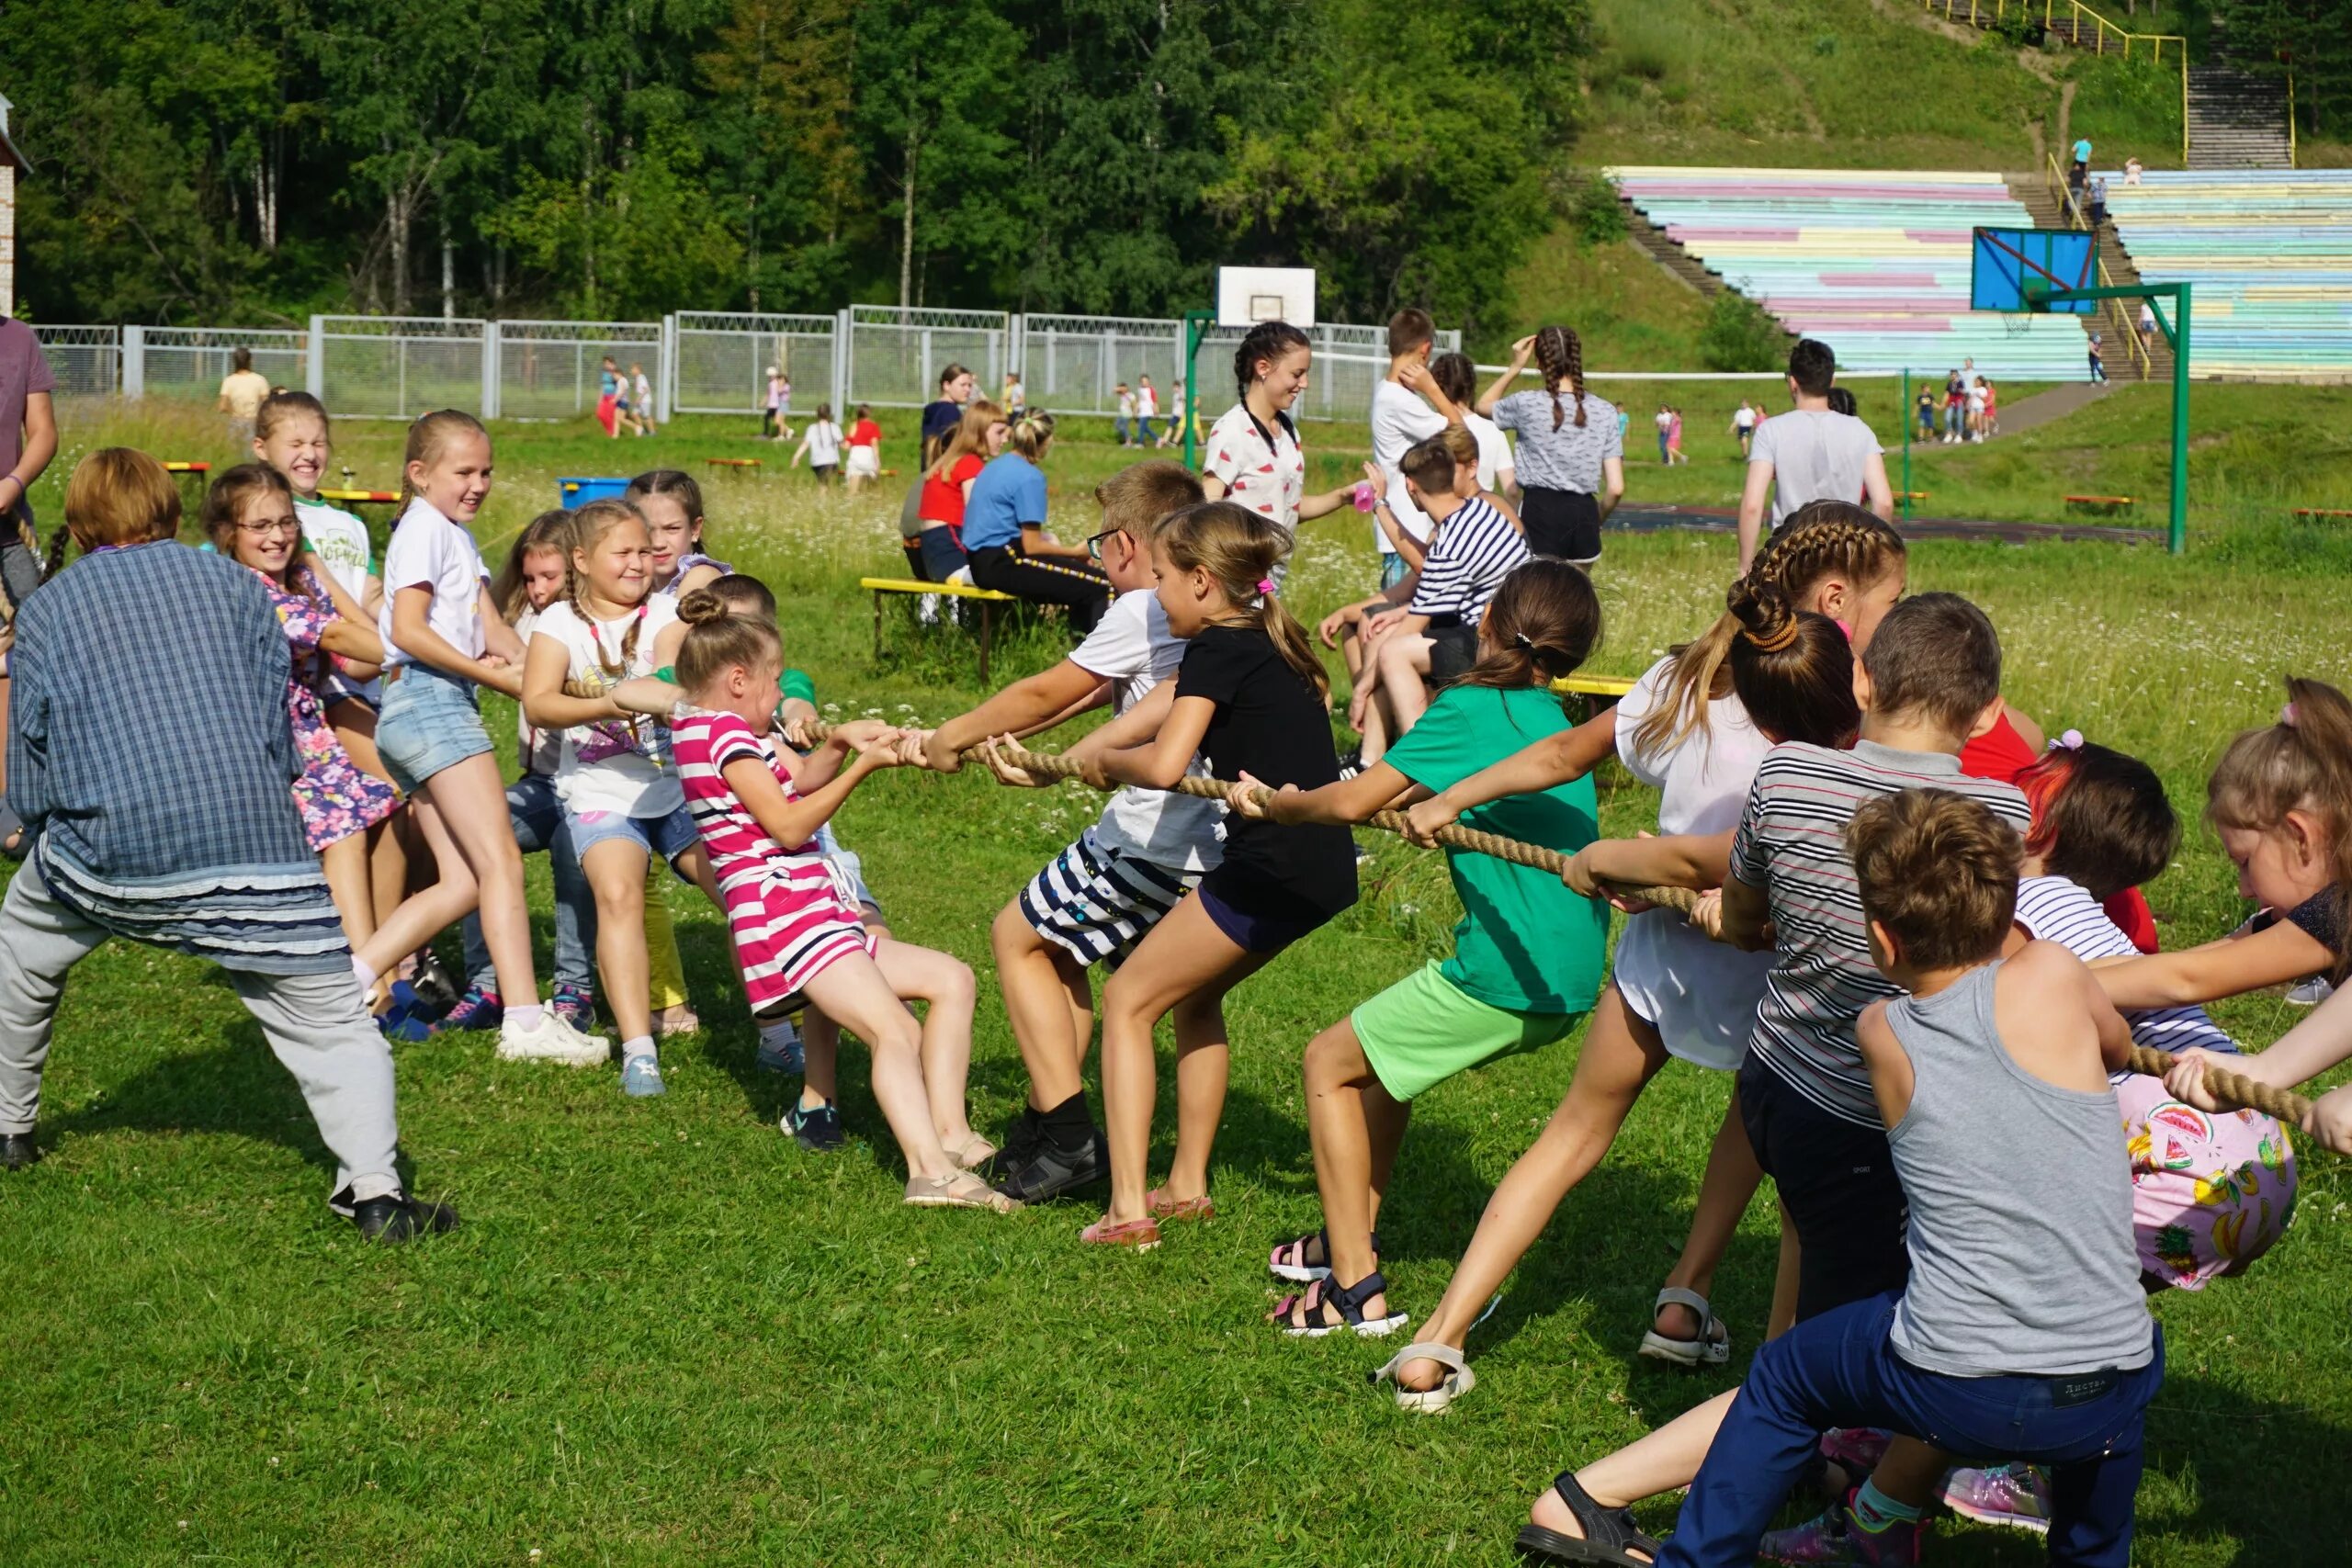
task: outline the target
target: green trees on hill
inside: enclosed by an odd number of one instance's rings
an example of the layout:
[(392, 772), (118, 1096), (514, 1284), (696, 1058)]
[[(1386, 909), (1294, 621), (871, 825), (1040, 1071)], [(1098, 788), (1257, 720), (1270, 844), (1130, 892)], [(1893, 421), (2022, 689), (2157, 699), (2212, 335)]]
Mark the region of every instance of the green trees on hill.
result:
[(1498, 0), (1457, 9), (1318, 0), (1272, 6), (1219, 0), (123, 0), (114, 6), (25, 6), (13, 16), (6, 85), (33, 171), (21, 182), (19, 299), (42, 320), (259, 321), (322, 309), (635, 318), (671, 309), (830, 309), (847, 299), (1163, 315), (1204, 301), (1219, 262), (1297, 263), (1322, 268), (1325, 313), (1369, 321), (1408, 300), (1470, 321), (1495, 309), (1503, 274), (1555, 215), (1546, 178), (1562, 161), (1588, 42), (1588, 0)]

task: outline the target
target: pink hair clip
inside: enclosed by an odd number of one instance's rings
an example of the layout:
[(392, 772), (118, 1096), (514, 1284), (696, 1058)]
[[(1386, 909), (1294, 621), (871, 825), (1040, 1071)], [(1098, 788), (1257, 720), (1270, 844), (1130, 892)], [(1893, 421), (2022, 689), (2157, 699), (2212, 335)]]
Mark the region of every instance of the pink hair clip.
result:
[(2069, 728), (2052, 741), (2051, 746), (2054, 750), (2061, 749), (2072, 750), (2078, 750), (2085, 744), (2085, 738), (2078, 729)]
[(1269, 577), (1259, 580), (1256, 585), (1256, 592), (1261, 596), (1271, 596), (1275, 591), (1275, 584)]
[(2298, 716), (2296, 705), (2290, 701), (2282, 707), (2278, 721), (2280, 725), (2291, 728), (2297, 728)]

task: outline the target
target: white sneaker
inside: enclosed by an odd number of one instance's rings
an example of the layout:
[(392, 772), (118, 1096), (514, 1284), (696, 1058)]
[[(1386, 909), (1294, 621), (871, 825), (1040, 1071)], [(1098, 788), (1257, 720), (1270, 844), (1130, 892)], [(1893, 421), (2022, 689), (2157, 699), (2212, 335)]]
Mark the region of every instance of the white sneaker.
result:
[(526, 1031), (509, 1011), (503, 1022), (497, 1055), (503, 1060), (551, 1060), (575, 1066), (605, 1065), (610, 1059), (610, 1043), (606, 1037), (585, 1034), (559, 1015), (550, 1008), (543, 1008), (538, 1026)]
[(2313, 1007), (2327, 1000), (2334, 993), (2334, 986), (2325, 977), (2314, 977), (2289, 990), (2284, 998), (2289, 1004), (2300, 1007)]

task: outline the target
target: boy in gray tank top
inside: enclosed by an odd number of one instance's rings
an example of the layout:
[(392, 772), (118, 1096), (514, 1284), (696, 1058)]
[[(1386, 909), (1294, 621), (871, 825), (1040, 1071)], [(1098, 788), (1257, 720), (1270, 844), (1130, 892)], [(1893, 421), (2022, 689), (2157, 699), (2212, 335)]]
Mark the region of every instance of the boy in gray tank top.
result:
[[(1770, 1517), (1809, 1467), (1818, 1433), (1830, 1427), (1883, 1427), (1966, 1460), (2025, 1460), (2052, 1468), (2051, 1562), (2128, 1568), (2144, 1411), (2163, 1379), (2162, 1337), (2145, 1307), (2132, 1221), (2129, 1160), (2109, 1073), (2129, 1057), (2130, 1030), (2085, 965), (2057, 943), (2033, 942), (2005, 962), (1999, 956), (2014, 917), (2021, 845), (2018, 833), (1980, 804), (1946, 790), (1911, 789), (1862, 805), (1847, 832), (1875, 964), (1908, 995), (1870, 1007), (1856, 1033), (1909, 1205), (1907, 1286), (1809, 1318), (1762, 1348), (1693, 1484), (1660, 1565), (1750, 1562)], [(1916, 1508), (1872, 1515), (1874, 1487), (1866, 1485), (1844, 1525), (1858, 1562), (1916, 1562)], [(1988, 1201), (1991, 1172), (2030, 1203)]]

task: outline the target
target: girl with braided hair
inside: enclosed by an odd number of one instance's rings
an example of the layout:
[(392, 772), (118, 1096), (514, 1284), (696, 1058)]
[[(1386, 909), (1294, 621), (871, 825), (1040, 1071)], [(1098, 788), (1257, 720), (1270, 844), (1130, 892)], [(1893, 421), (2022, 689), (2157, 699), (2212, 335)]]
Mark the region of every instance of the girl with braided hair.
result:
[[(1481, 805), (1580, 778), (1613, 749), (1639, 780), (1662, 789), (1658, 840), (1604, 841), (1578, 853), (1570, 886), (1594, 892), (1597, 878), (1656, 883), (1667, 859), (1710, 861), (1719, 881), (1752, 776), (1770, 747), (1785, 739), (1843, 747), (1857, 729), (1851, 661), (1904, 589), (1905, 551), (1899, 535), (1859, 508), (1824, 506), (1776, 536), (1708, 633), (1658, 661), (1613, 711), (1547, 738), (1408, 809), (1408, 836), (1433, 844), (1435, 830)], [(1599, 1163), (1647, 1083), (1672, 1055), (1715, 1071), (1737, 1067), (1771, 958), (1720, 946), (1669, 910), (1644, 910), (1629, 921), (1566, 1095), (1538, 1140), (1498, 1185), (1458, 1270), (1418, 1343), (1387, 1365), (1402, 1408), (1435, 1412), (1474, 1384), (1461, 1353), (1465, 1335), (1568, 1192)], [(1689, 1366), (1720, 1364), (1729, 1357), (1728, 1337), (1704, 1294), (1761, 1175), (1735, 1106), (1715, 1138), (1689, 1240), (1642, 1339), (1643, 1354)]]
[[(1510, 364), (1480, 396), (1476, 409), (1503, 430), (1519, 434), (1515, 472), (1524, 493), (1520, 509), (1531, 551), (1591, 566), (1601, 554), (1600, 527), (1623, 495), (1623, 428), (1616, 407), (1585, 389), (1580, 342), (1573, 329), (1552, 324), (1514, 344)], [(1533, 358), (1541, 372), (1544, 389), (1512, 392), (1510, 389)]]
[(1209, 501), (1229, 500), (1271, 521), (1282, 538), (1283, 558), (1273, 577), (1279, 584), (1299, 523), (1333, 513), (1352, 501), (1354, 485), (1312, 495), (1305, 493), (1306, 465), (1299, 433), (1289, 412), (1308, 384), (1313, 354), (1306, 333), (1284, 321), (1259, 322), (1244, 335), (1235, 352), (1235, 371), (1240, 400), (1213, 424), (1206, 438), (1202, 479)]

